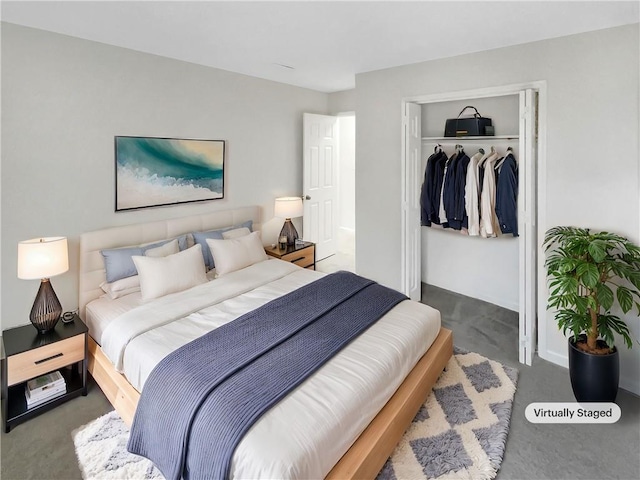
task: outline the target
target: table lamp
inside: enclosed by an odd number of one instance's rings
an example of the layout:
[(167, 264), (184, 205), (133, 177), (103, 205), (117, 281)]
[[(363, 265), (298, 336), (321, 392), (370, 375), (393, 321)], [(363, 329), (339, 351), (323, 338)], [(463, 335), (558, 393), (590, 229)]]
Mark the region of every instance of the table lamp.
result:
[(275, 199), (274, 216), (282, 218), (285, 218), (285, 222), (280, 233), (280, 237), (287, 236), (287, 245), (294, 245), (298, 235), (297, 231), (291, 221), (291, 218), (299, 217), (303, 215), (303, 206), (301, 197), (280, 197)]
[(36, 329), (42, 334), (54, 329), (62, 313), (62, 307), (51, 285), (49, 278), (64, 273), (69, 269), (68, 262), (68, 252), (67, 239), (63, 237), (44, 237), (21, 241), (18, 245), (18, 279), (41, 279), (41, 283), (30, 314), (30, 320)]

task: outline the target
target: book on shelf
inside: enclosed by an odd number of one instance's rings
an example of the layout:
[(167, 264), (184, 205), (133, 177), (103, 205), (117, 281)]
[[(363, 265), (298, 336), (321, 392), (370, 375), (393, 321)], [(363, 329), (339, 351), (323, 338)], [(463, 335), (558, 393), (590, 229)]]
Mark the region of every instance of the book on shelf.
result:
[(58, 370), (32, 379), (28, 381), (26, 387), (31, 397), (43, 394), (48, 390), (50, 390), (61, 385), (65, 386), (65, 382), (64, 378)]
[(66, 394), (66, 384), (63, 383), (55, 386), (36, 396), (32, 396), (29, 391), (27, 386), (25, 389), (25, 395), (27, 407), (29, 409), (42, 404), (50, 400), (62, 395)]
[(28, 387), (25, 387), (25, 391), (28, 399), (32, 399), (33, 401), (37, 401), (41, 399), (45, 399), (53, 395), (62, 390), (66, 390), (66, 383), (58, 383), (60, 384), (55, 384), (48, 388), (42, 391), (38, 392), (33, 392), (29, 391)]

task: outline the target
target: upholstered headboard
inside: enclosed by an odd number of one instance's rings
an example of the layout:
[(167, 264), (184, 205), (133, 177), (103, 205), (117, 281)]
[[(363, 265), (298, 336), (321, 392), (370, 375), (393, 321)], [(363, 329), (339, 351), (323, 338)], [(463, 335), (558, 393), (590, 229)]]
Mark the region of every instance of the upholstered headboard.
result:
[(258, 206), (247, 207), (204, 214), (159, 221), (114, 227), (82, 234), (80, 238), (79, 281), (79, 314), (84, 320), (86, 304), (104, 293), (99, 285), (106, 280), (103, 257), (100, 252), (103, 249), (124, 247), (154, 242), (173, 238), (177, 236), (196, 231), (204, 231), (236, 225), (249, 220), (253, 220), (253, 230), (261, 230), (261, 212)]

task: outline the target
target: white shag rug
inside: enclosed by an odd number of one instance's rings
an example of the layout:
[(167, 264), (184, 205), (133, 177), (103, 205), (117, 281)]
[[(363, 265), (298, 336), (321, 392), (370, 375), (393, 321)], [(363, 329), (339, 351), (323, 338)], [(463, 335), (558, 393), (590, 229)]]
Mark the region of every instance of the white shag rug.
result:
[[(517, 370), (474, 353), (456, 349), (452, 358), (399, 444), (378, 475), (378, 480), (431, 479), (445, 480), (452, 479), (487, 480), (495, 478), (504, 454), (517, 378)], [(115, 411), (107, 414), (74, 431), (72, 435), (80, 468), (84, 479), (111, 479), (116, 480), (137, 479), (164, 479), (162, 475), (148, 459), (127, 453), (128, 428)]]

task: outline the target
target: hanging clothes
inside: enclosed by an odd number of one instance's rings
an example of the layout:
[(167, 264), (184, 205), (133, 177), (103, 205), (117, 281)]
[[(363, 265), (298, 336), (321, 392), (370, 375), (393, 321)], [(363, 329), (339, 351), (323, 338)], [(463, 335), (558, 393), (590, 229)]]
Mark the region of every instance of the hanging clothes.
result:
[(467, 170), (464, 199), (465, 197), (465, 208), (468, 225), (467, 227), (469, 236), (478, 236), (480, 233), (480, 200), (479, 196), (480, 192), (479, 181), (479, 163), (483, 156), (483, 152), (478, 152), (470, 158)]
[(487, 159), (496, 153), (493, 145), (488, 152), (482, 157), (478, 163), (478, 177), (479, 181), (478, 183), (479, 187), (478, 194), (479, 198), (481, 198), (481, 194), (484, 182), (483, 183), (484, 177), (484, 171), (485, 173), (484, 165)]
[(453, 186), (452, 178), (455, 170), (455, 162), (459, 154), (456, 152), (448, 159), (445, 165), (443, 175), (442, 187), (440, 191), (439, 218), (439, 224), (445, 228), (449, 227), (447, 214), (446, 211), (446, 207), (450, 202), (450, 196), (452, 196)]
[[(426, 226), (430, 226), (438, 210), (439, 203), (439, 195), (436, 197), (435, 192), (439, 192), (438, 187), (438, 175), (441, 181), (443, 175), (436, 172), (439, 160), (444, 157), (446, 161), (446, 155), (441, 149), (437, 149), (437, 151), (429, 157), (426, 164), (423, 185), (422, 185), (420, 201), (421, 207), (421, 225)], [(436, 203), (436, 198), (438, 199)]]
[(518, 192), (518, 167), (513, 153), (508, 153), (501, 165), (496, 190), (496, 197), (495, 210), (501, 232), (505, 234), (511, 233), (514, 237), (518, 236), (517, 202)]
[(470, 159), (466, 154), (463, 149), (461, 149), (456, 163), (453, 198), (453, 212), (448, 212), (449, 227), (456, 230), (467, 229), (468, 225), (468, 219), (465, 207), (465, 199), (464, 197), (467, 171)]
[(435, 163), (435, 176), (434, 187), (432, 193), (432, 203), (431, 220), (432, 224), (440, 225), (441, 224), (439, 215), (440, 211), (442, 186), (443, 186), (445, 170), (448, 158), (445, 152), (443, 151), (440, 157)]
[(499, 224), (495, 212), (496, 187), (495, 166), (499, 159), (497, 153), (494, 153), (486, 159), (483, 164), (484, 169), (483, 184), (480, 204), (481, 208), (480, 221), (480, 235), (485, 238), (494, 237), (498, 236), (500, 232)]

